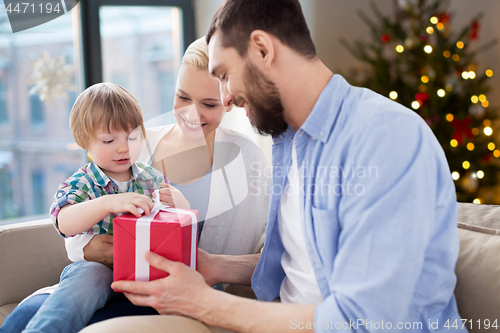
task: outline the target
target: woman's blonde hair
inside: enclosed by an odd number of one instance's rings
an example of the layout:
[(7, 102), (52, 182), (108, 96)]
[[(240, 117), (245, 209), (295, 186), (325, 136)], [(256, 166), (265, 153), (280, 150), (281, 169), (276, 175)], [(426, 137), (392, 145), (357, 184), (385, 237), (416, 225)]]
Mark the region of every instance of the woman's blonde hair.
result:
[(95, 132), (100, 129), (110, 132), (115, 131), (131, 131), (139, 127), (141, 128), (143, 137), (145, 138), (145, 131), (142, 110), (138, 101), (132, 94), (122, 87), (112, 83), (98, 83), (88, 88), (79, 95), (72, 109), (70, 116), (70, 129), (77, 144), (84, 149), (87, 149), (90, 142), (95, 139)]
[(204, 36), (191, 43), (185, 52), (181, 62), (181, 64), (185, 64), (193, 66), (198, 69), (203, 70), (208, 69), (208, 47)]

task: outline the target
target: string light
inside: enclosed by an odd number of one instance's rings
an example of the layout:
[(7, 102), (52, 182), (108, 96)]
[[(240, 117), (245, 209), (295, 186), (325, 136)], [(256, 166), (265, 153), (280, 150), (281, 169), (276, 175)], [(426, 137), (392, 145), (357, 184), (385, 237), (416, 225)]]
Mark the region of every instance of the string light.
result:
[(489, 106), (489, 102), (487, 100), (481, 103), (483, 107), (487, 108)]
[(426, 32), (429, 34), (433, 34), (434, 30), (433, 27), (430, 26), (426, 28)]
[(433, 49), (431, 45), (427, 45), (424, 47), (424, 51), (429, 54), (432, 53)]
[(447, 84), (446, 87), (445, 87), (448, 92), (451, 92), (453, 90), (453, 86), (451, 84)]
[(462, 49), (464, 47), (464, 43), (462, 41), (458, 41), (456, 44), (456, 46), (460, 49)]
[(436, 24), (436, 27), (440, 30), (444, 29), (444, 24), (440, 22)]
[(479, 129), (477, 128), (473, 128), (471, 131), (473, 135), (478, 135), (479, 133)]
[(483, 171), (482, 170), (478, 170), (476, 173), (477, 178), (479, 179), (483, 179), (485, 175)]
[(473, 201), (474, 204), (481, 204), (481, 200), (479, 198), (475, 198)]
[(449, 58), (451, 55), (450, 51), (447, 50), (443, 52), (444, 57)]
[(459, 179), (460, 178), (460, 174), (458, 172), (454, 171), (453, 173), (452, 171), (452, 177), (454, 181), (455, 179), (455, 181)]
[(493, 153), (494, 157), (496, 158), (500, 157), (500, 151), (499, 150), (495, 150)]
[(485, 130), (483, 130), (485, 135), (490, 136), (492, 135), (493, 131), (491, 127), (488, 126), (483, 129)]
[(495, 143), (491, 142), (489, 143), (488, 144), (488, 148), (491, 152), (492, 151), (494, 150), (496, 146)]
[(446, 94), (446, 93), (444, 89), (440, 89), (437, 91), (437, 95), (440, 97), (444, 97)]
[(421, 78), (421, 80), (423, 83), (427, 83), (429, 82), (429, 78), (425, 75), (424, 74)]
[(435, 16), (434, 16), (430, 18), (430, 22), (433, 24), (437, 24), (438, 22), (438, 18)]
[(479, 95), (479, 101), (483, 102), (487, 100), (486, 96), (484, 94), (480, 94), (482, 95)]
[(462, 74), (462, 78), (466, 80), (469, 79), (469, 72), (465, 71), (463, 71)]
[(454, 61), (458, 61), (460, 58), (458, 54), (454, 54), (452, 57), (452, 58)]
[(403, 45), (397, 45), (395, 49), (398, 53), (402, 53), (404, 50), (404, 49)]
[(473, 71), (469, 71), (468, 74), (470, 79), (475, 79), (476, 75), (477, 74)]
[(471, 142), (470, 141), (467, 145), (467, 149), (470, 151), (473, 151), (475, 147), (473, 143)]
[(475, 104), (478, 103), (479, 99), (478, 96), (474, 95), (471, 97), (471, 102)]
[(485, 119), (483, 122), (483, 125), (486, 126), (491, 126), (491, 121), (489, 119)]
[(417, 110), (417, 108), (418, 110), (420, 106), (420, 102), (417, 101), (413, 101), (411, 105), (413, 109)]
[(452, 139), (450, 142), (450, 145), (453, 147), (457, 147), (458, 145), (458, 141), (456, 139)]
[(493, 75), (493, 71), (491, 69), (487, 69), (489, 70), (486, 70), (485, 74), (487, 75), (485, 76), (492, 77)]
[(466, 161), (465, 161), (462, 163), (462, 167), (466, 170), (470, 168), (470, 162)]
[(391, 91), (389, 95), (389, 97), (393, 100), (397, 99), (398, 95), (399, 94), (395, 91)]
[(446, 115), (446, 120), (449, 122), (453, 121), (454, 117), (453, 114), (450, 113)]

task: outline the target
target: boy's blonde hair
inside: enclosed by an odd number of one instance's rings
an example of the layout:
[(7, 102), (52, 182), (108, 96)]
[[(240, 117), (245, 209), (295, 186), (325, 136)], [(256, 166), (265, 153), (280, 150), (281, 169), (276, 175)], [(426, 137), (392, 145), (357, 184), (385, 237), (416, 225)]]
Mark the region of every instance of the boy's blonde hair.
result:
[(202, 37), (190, 44), (185, 53), (182, 59), (181, 64), (185, 64), (193, 66), (198, 69), (203, 70), (208, 69), (208, 47), (206, 42), (205, 37)]
[(70, 116), (70, 129), (77, 144), (84, 149), (87, 149), (90, 142), (95, 139), (95, 132), (100, 129), (109, 131), (131, 131), (139, 127), (141, 128), (143, 138), (145, 138), (145, 131), (142, 110), (138, 101), (132, 94), (122, 87), (112, 83), (98, 83), (88, 88), (79, 95), (72, 109)]

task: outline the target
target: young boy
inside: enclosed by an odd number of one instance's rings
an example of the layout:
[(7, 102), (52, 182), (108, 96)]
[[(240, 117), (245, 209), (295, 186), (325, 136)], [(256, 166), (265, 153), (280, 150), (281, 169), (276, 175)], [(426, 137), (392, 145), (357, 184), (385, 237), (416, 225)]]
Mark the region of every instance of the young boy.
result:
[[(80, 233), (97, 234), (113, 234), (113, 218), (123, 213), (129, 212), (140, 218), (140, 207), (148, 216), (153, 205), (151, 197), (155, 189), (159, 189), (161, 183), (168, 183), (165, 176), (152, 167), (136, 162), (145, 132), (141, 108), (138, 102), (130, 93), (120, 86), (109, 83), (100, 83), (87, 88), (78, 98), (72, 110), (70, 118), (70, 128), (77, 144), (88, 151), (92, 161), (80, 169), (59, 186), (50, 209), (51, 217), (59, 233), (66, 238)], [(112, 270), (104, 265), (93, 262), (77, 262), (69, 265), (63, 271), (58, 287), (46, 300), (33, 318), (29, 322), (24, 332), (77, 332), (85, 326), (97, 309), (102, 308), (111, 295)]]

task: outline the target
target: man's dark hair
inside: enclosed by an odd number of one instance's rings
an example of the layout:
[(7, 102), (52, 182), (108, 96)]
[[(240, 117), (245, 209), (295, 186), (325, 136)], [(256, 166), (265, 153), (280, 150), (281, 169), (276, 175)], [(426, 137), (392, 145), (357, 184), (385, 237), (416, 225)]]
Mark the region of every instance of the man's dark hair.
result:
[(206, 37), (207, 45), (217, 28), (222, 32), (221, 41), (223, 47), (234, 47), (242, 58), (246, 55), (250, 36), (253, 30), (262, 30), (275, 36), (285, 45), (296, 51), (298, 53), (309, 59), (316, 57), (316, 51), (299, 2), (298, 0), (227, 0), (219, 7), (211, 22)]

